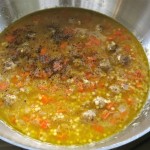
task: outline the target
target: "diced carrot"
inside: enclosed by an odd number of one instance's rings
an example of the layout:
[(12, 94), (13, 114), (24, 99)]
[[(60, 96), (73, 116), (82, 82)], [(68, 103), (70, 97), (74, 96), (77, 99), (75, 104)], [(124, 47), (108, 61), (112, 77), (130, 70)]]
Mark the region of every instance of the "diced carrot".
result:
[(47, 49), (46, 48), (42, 48), (40, 52), (40, 55), (46, 55), (47, 51)]
[(90, 36), (92, 37), (90, 39), (92, 43), (98, 46), (99, 46), (101, 42), (100, 41), (99, 39), (94, 36)]
[(43, 129), (48, 129), (49, 127), (49, 121), (47, 120), (40, 120), (40, 127)]
[(128, 105), (132, 105), (133, 104), (133, 100), (129, 98), (127, 100), (126, 98), (126, 102)]
[(97, 84), (95, 83), (91, 83), (89, 89), (93, 91), (94, 90), (97, 88)]
[(62, 140), (60, 141), (65, 140), (66, 140), (68, 136), (67, 135), (66, 133), (61, 133), (57, 135), (57, 139)]
[(51, 89), (52, 92), (56, 92), (59, 88), (57, 85), (53, 85)]
[(119, 37), (120, 41), (123, 41), (128, 40), (128, 36), (127, 35), (123, 35)]
[(135, 76), (139, 78), (144, 78), (144, 76), (141, 71), (142, 70), (136, 70), (135, 72)]
[(43, 104), (48, 104), (49, 102), (49, 98), (47, 96), (43, 95), (42, 94), (42, 99), (41, 99)]
[(15, 40), (15, 36), (11, 35), (7, 35), (6, 37), (6, 41), (11, 43), (12, 42)]
[(19, 88), (24, 86), (24, 82), (20, 80), (15, 76), (11, 78), (11, 81), (14, 85), (15, 83), (15, 86)]
[(130, 52), (131, 50), (131, 46), (129, 45), (125, 45), (124, 48), (125, 51)]
[(121, 112), (120, 115), (120, 119), (123, 120), (128, 116), (128, 111), (123, 111), (125, 112)]
[(20, 88), (24, 86), (24, 83), (20, 81), (15, 85), (19, 88)]
[(25, 78), (29, 76), (30, 74), (30, 72), (21, 72), (17, 74), (19, 75), (23, 78)]
[(4, 91), (8, 89), (9, 85), (8, 83), (4, 82), (0, 82), (0, 91)]
[(115, 107), (115, 102), (111, 102), (107, 104), (106, 107), (106, 108), (110, 110), (112, 107)]
[(109, 35), (107, 38), (108, 41), (111, 41), (116, 39), (116, 36), (114, 35)]
[(86, 78), (87, 79), (93, 78), (92, 77), (92, 73), (88, 72), (85, 74)]
[(128, 110), (125, 111), (120, 114), (123, 116), (127, 116), (129, 112)]
[(123, 116), (126, 116), (128, 113), (128, 111), (123, 111), (125, 112), (121, 112), (122, 117)]
[(101, 119), (106, 120), (111, 114), (111, 112), (107, 110), (105, 110), (101, 113), (103, 114), (100, 114)]
[(68, 45), (68, 42), (62, 42), (60, 46), (61, 49), (65, 49)]
[(100, 88), (104, 88), (105, 87), (105, 83), (104, 82), (100, 82), (99, 85)]
[(93, 124), (92, 127), (94, 130), (101, 133), (104, 132), (104, 127), (100, 125), (96, 124)]
[(13, 116), (10, 116), (10, 121), (12, 124), (16, 124), (16, 118), (13, 114)]
[(22, 118), (25, 122), (29, 122), (30, 121), (30, 117), (26, 115), (25, 114)]
[(15, 84), (19, 83), (18, 82), (18, 78), (15, 76), (11, 78), (11, 82)]
[(84, 87), (82, 82), (78, 82), (77, 86), (78, 84), (78, 91), (80, 92), (84, 92)]
[(82, 92), (80, 93), (84, 92), (84, 88), (83, 87), (79, 87), (79, 92)]
[(117, 36), (121, 36), (123, 32), (122, 32), (120, 28), (116, 30), (114, 34)]
[(41, 100), (43, 104), (47, 104), (54, 101), (53, 99), (48, 97), (49, 96), (43, 95), (42, 94), (42, 99)]
[(94, 36), (91, 36), (88, 41), (88, 42), (85, 43), (85, 46), (89, 47), (89, 48), (95, 45), (95, 46), (99, 46), (101, 42), (99, 39)]
[(24, 72), (23, 76), (26, 77), (30, 75), (30, 72)]
[(138, 88), (142, 88), (142, 83), (138, 82), (136, 84), (137, 89)]
[(117, 124), (117, 119), (115, 118), (111, 118), (109, 122), (113, 125)]
[(129, 79), (134, 80), (132, 81), (138, 80), (142, 81), (145, 76), (144, 75), (141, 71), (142, 70), (135, 70), (135, 72), (130, 72), (130, 70), (127, 74)]

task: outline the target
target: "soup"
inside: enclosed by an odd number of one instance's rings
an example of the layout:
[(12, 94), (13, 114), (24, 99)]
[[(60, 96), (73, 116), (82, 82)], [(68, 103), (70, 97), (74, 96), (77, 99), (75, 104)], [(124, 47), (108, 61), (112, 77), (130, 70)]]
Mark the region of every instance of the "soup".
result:
[(99, 141), (111, 136), (123, 130), (136, 117), (146, 101), (148, 90), (149, 73), (148, 62), (143, 49), (137, 39), (124, 27), (112, 19), (102, 14), (87, 10), (74, 8), (55, 8), (37, 12), (24, 17), (15, 22), (2, 32), (0, 36), (0, 119), (16, 130), (25, 135), (41, 141), (59, 145), (81, 145)]

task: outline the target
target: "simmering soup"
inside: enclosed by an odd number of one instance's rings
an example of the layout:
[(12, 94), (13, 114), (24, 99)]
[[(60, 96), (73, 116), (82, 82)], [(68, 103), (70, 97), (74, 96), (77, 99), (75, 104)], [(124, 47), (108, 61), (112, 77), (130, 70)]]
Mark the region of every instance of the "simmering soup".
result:
[(55, 8), (37, 12), (24, 17), (15, 22), (2, 32), (0, 36), (0, 119), (17, 131), (35, 139), (53, 144), (62, 145), (81, 145), (99, 141), (118, 133), (133, 121), (143, 106), (146, 100), (149, 86), (149, 73), (148, 62), (143, 49), (137, 39), (124, 27), (112, 19), (102, 14), (87, 10), (74, 8)]

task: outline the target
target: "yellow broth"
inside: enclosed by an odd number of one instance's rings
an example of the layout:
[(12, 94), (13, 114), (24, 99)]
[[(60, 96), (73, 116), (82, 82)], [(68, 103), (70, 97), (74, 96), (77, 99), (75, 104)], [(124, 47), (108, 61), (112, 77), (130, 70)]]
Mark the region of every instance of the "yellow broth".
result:
[(11, 25), (0, 35), (0, 119), (5, 122), (16, 130), (30, 137), (49, 143), (61, 145), (81, 145), (102, 140), (119, 132), (127, 126), (135, 118), (146, 101), (148, 90), (148, 63), (143, 49), (137, 39), (124, 27), (112, 19), (99, 13), (83, 9), (67, 8), (56, 8), (37, 12), (24, 17)]

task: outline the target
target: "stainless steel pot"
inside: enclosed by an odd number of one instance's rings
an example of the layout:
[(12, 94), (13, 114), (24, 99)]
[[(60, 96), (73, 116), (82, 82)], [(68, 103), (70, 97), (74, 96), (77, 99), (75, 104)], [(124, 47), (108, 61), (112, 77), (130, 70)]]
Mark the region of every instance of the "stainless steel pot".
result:
[[(40, 10), (53, 7), (76, 7), (85, 8), (97, 11), (105, 14), (112, 17), (121, 23), (125, 26), (141, 41), (144, 48), (149, 61), (150, 63), (150, 4), (150, 0), (91, 0), (0, 0), (0, 31), (1, 31), (10, 24), (21, 17), (30, 13)], [(20, 134), (1, 122), (0, 123), (0, 138), (5, 141), (18, 146), (28, 149), (51, 150), (57, 149), (60, 150), (79, 149), (84, 150), (90, 149), (94, 150), (96, 149), (100, 150), (105, 149), (111, 149), (128, 143), (140, 137), (150, 131), (150, 93), (146, 104), (141, 113), (135, 121), (123, 131), (109, 139), (101, 142), (84, 146), (76, 147), (69, 147), (55, 146), (37, 141)]]

